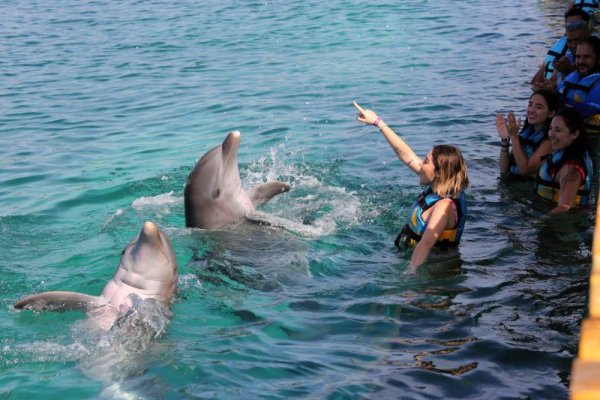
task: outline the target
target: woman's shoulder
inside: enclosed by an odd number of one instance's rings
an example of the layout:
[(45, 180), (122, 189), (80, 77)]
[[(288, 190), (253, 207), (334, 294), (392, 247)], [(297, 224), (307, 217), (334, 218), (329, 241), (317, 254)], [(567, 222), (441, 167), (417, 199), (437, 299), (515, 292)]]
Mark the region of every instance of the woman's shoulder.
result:
[(456, 201), (459, 199), (454, 199), (449, 197), (445, 197), (440, 199), (435, 203), (434, 207), (442, 209), (449, 209), (453, 207), (455, 207)]
[(584, 165), (579, 161), (574, 159), (570, 159), (565, 161), (558, 172), (559, 179), (560, 178), (574, 177), (572, 178), (580, 177), (582, 181), (585, 180), (586, 174), (586, 170)]

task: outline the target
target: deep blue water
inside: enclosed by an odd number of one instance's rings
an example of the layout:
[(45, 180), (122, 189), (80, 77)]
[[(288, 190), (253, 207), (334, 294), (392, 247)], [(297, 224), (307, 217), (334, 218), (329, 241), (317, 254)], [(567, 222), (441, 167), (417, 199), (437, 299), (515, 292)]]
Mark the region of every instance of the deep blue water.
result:
[[(539, 218), (547, 209), (537, 204), (527, 184), (506, 185), (497, 181), (498, 145), (493, 116), (497, 111), (523, 113), (530, 90), (526, 83), (561, 30), (563, 1), (507, 2), (449, 1), (260, 1), (9, 1), (4, 2), (0, 16), (0, 304), (0, 399), (161, 398), (424, 398), (567, 398), (571, 363), (576, 351), (591, 259), (592, 211), (549, 220)], [(105, 336), (84, 329), (82, 312), (50, 313), (16, 312), (11, 305), (24, 295), (45, 290), (73, 290), (97, 295), (115, 271), (122, 249), (148, 219), (156, 222), (168, 233), (179, 260), (179, 290), (166, 333), (142, 351), (111, 353), (124, 345), (118, 333)], [(436, 143), (453, 143), (463, 150), (470, 170), (469, 217), (458, 257), (432, 260), (415, 275), (405, 275), (409, 256), (397, 253), (392, 242), (420, 188), (416, 177), (403, 167), (377, 130), (356, 123), (352, 99), (376, 111), (422, 156)], [(244, 186), (275, 178), (291, 184), (291, 191), (272, 200), (262, 210), (307, 227), (298, 231), (254, 226), (219, 232), (184, 229), (183, 185), (196, 160), (234, 129), (243, 133), (239, 159)]]

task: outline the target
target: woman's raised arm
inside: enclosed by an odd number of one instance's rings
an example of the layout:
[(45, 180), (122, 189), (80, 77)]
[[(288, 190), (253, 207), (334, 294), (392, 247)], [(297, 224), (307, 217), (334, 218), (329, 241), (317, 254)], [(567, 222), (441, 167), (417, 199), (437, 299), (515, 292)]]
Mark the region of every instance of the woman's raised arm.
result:
[(421, 169), (422, 161), (406, 143), (388, 126), (384, 122), (374, 111), (361, 108), (354, 100), (353, 103), (358, 112), (357, 121), (367, 124), (371, 124), (379, 128), (400, 160), (414, 172), (418, 174)]

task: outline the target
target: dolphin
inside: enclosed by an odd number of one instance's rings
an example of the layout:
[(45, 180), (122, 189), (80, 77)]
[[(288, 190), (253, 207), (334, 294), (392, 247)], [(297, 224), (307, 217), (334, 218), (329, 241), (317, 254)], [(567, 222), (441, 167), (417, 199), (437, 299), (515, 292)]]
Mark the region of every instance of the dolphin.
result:
[(184, 196), (186, 227), (193, 227), (207, 229), (218, 229), (246, 218), (249, 213), (255, 211), (256, 207), (265, 203), (278, 194), (289, 191), (289, 185), (279, 181), (271, 181), (257, 186), (246, 191), (242, 189), (238, 166), (237, 157), (241, 135), (239, 131), (233, 131), (228, 134), (223, 143), (204, 154), (194, 167), (187, 180), (184, 190)]
[(13, 308), (43, 311), (62, 311), (79, 309), (86, 311), (93, 326), (106, 331), (110, 330), (119, 315), (125, 313), (132, 308), (136, 296), (142, 300), (151, 299), (169, 307), (176, 291), (177, 275), (178, 266), (174, 251), (168, 238), (153, 222), (145, 222), (140, 233), (124, 248), (116, 273), (106, 285), (99, 296), (94, 296), (76, 292), (64, 291), (52, 291), (27, 296), (15, 303)]

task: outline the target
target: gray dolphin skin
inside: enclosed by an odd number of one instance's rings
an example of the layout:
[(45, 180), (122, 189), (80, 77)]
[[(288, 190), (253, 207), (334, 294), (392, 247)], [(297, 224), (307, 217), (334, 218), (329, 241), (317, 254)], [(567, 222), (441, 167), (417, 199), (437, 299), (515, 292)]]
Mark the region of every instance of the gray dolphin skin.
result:
[(257, 186), (246, 191), (242, 188), (239, 172), (237, 158), (241, 135), (239, 131), (233, 131), (228, 134), (222, 144), (207, 152), (196, 164), (189, 176), (185, 185), (184, 196), (186, 227), (193, 227), (207, 229), (218, 229), (241, 220), (245, 218), (247, 213), (254, 211), (256, 207), (267, 202), (273, 197), (289, 190), (289, 185), (278, 181), (271, 181)]
[(177, 275), (178, 267), (174, 251), (168, 238), (153, 222), (145, 222), (139, 235), (126, 246), (122, 254), (118, 268), (112, 279), (108, 282), (99, 296), (94, 296), (76, 292), (62, 291), (51, 291), (28, 296), (15, 303), (14, 308), (41, 311), (49, 311), (82, 310), (86, 311), (94, 326), (103, 330), (109, 330), (112, 326), (119, 314), (125, 312), (132, 307), (135, 294), (143, 300), (153, 299), (169, 307), (176, 291)]

